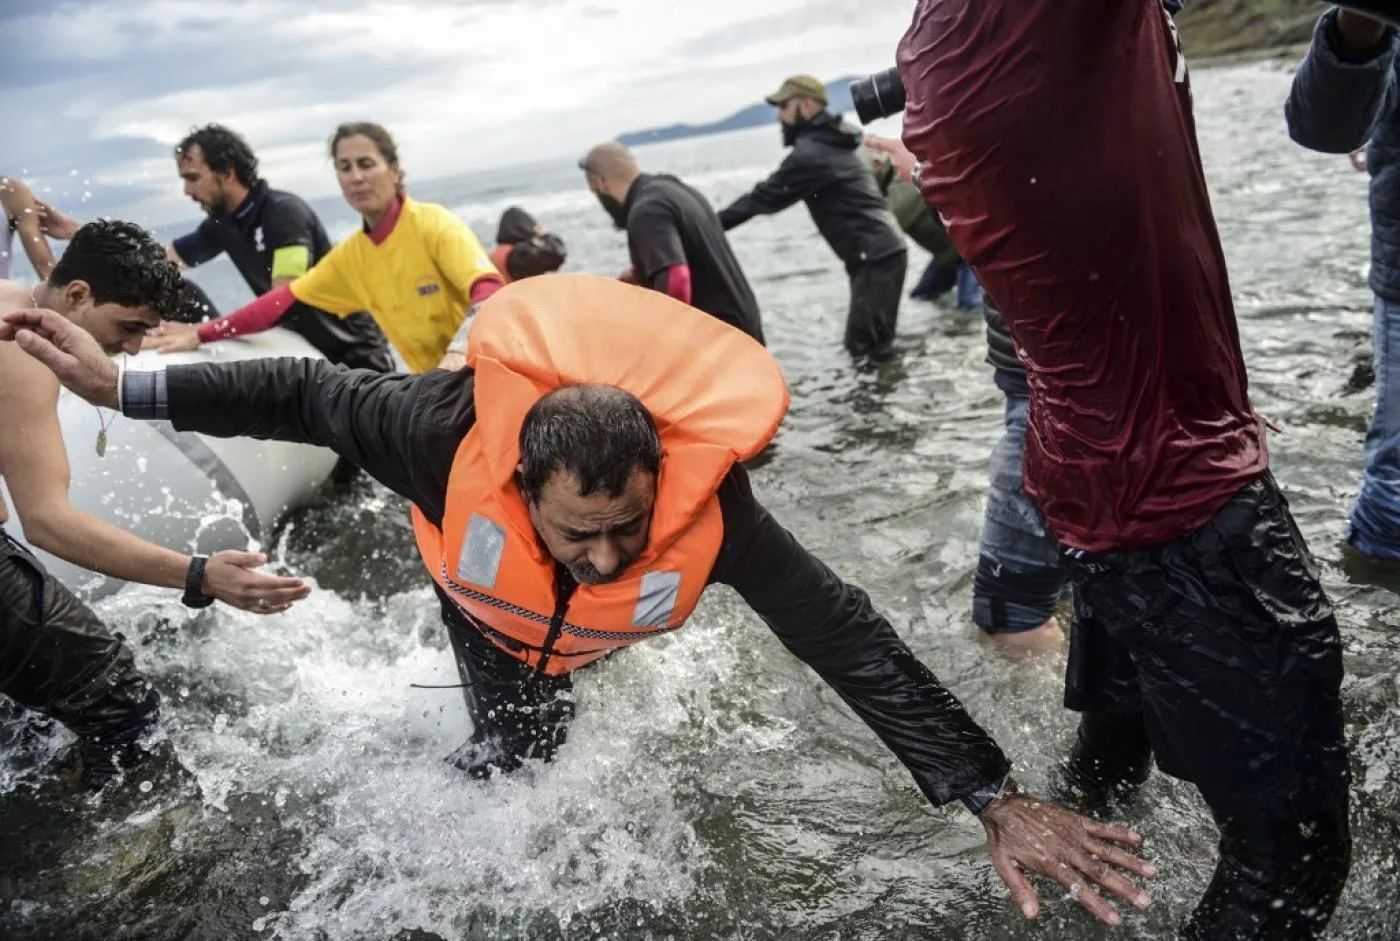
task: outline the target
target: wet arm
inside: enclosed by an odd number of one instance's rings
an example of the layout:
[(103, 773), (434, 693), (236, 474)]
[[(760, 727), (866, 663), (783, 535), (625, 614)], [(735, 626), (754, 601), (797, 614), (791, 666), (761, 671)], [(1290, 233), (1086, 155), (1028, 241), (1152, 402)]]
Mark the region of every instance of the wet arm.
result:
[(229, 363), (173, 366), (156, 372), (126, 372), (121, 381), (123, 414), (137, 419), (169, 419), (175, 428), (220, 437), (248, 437), (305, 443), (326, 447), (359, 466), (390, 489), (419, 505), (432, 517), (444, 498), (447, 476), (457, 445), (474, 418), (472, 373), (435, 371), (418, 377), (353, 370), (312, 359), (282, 358)]
[(693, 293), (691, 272), (688, 264), (676, 264), (657, 274), (651, 281), (651, 287), (680, 301), (687, 304), (691, 304)]
[(183, 268), (197, 267), (218, 257), (222, 252), (217, 241), (211, 234), (213, 225), (212, 220), (206, 219), (197, 229), (175, 239), (167, 245), (165, 251), (167, 259)]
[(691, 272), (677, 221), (669, 210), (660, 206), (643, 206), (629, 216), (627, 229), (635, 273), (640, 283), (689, 304), (693, 293)]
[(200, 324), (197, 332), (201, 344), (262, 332), (273, 327), (297, 301), (289, 285), (274, 289), (250, 302), (232, 313)]
[(458, 369), (465, 361), (468, 332), (480, 305), (504, 285), (504, 280), (475, 234), (466, 224), (453, 217), (428, 232), (428, 245), (438, 268), (459, 293), (468, 298), (468, 307), (455, 333), (446, 346), (440, 368)]
[[(1306, 148), (1325, 153), (1348, 154), (1365, 143), (1375, 123), (1393, 113), (1397, 96), (1395, 69), (1396, 42), (1395, 31), (1387, 28), (1371, 34), (1339, 27), (1338, 10), (1326, 12), (1317, 25), (1310, 49), (1297, 72), (1284, 110), (1291, 138)], [(1375, 22), (1349, 13), (1347, 19), (1354, 23), (1357, 19)]]
[(29, 188), (22, 180), (12, 177), (0, 177), (0, 202), (8, 219), (14, 220), (16, 236), (38, 277), (42, 280), (47, 279), (55, 264), (55, 258), (43, 232), (38, 204)]
[(487, 252), (467, 225), (453, 218), (440, 227), (428, 231), (428, 244), (435, 263), (444, 276), (462, 296), (468, 298), (469, 306), (474, 307), (482, 303), (504, 285), (504, 280), (491, 261)]
[(719, 491), (725, 522), (725, 542), (712, 579), (733, 586), (787, 647), (826, 681), (906, 766), (929, 801), (939, 805), (968, 794), (1008, 773), (1010, 764), (998, 746), (924, 664), (916, 658), (861, 590), (847, 584), (807, 551), (754, 500), (743, 470), (735, 469)]
[(758, 184), (748, 193), (740, 197), (717, 214), (724, 230), (729, 230), (757, 215), (776, 213), (786, 209), (819, 188), (820, 168), (813, 165), (796, 150), (786, 158), (769, 178)]
[(0, 425), (0, 460), (19, 520), (30, 543), (81, 568), (123, 580), (171, 588), (183, 588), (191, 558), (147, 541), (77, 508), (69, 502), (70, 467), (57, 415), (58, 383), (48, 370), (8, 343), (0, 351), (0, 412), (8, 417)]
[[(225, 316), (218, 316), (199, 325), (199, 343), (211, 343), (272, 329), (297, 301), (292, 287), (311, 270), (311, 233), (308, 220), (303, 214), (285, 210), (281, 216), (274, 216), (265, 224), (265, 237), (273, 249), (272, 262), (272, 289)], [(186, 252), (196, 252), (195, 258), (204, 260), (210, 240), (197, 231), (181, 239), (175, 239), (174, 250), (181, 258), (190, 259)]]

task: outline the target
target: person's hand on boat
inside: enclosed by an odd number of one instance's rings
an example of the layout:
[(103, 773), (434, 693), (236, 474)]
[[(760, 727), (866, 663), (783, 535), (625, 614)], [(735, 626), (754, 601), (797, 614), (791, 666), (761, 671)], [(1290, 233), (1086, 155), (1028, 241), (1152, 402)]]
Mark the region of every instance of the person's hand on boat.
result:
[(51, 370), (65, 387), (92, 404), (114, 409), (118, 407), (119, 368), (91, 335), (56, 312), (42, 309), (28, 309), (9, 313), (0, 318), (0, 341), (12, 341)]
[(38, 213), (41, 229), (46, 236), (63, 241), (70, 240), (81, 226), (80, 222), (58, 209), (42, 201), (35, 200)]
[(201, 345), (197, 325), (175, 322), (162, 322), (160, 326), (149, 331), (143, 341), (142, 350), (154, 350), (161, 353), (174, 353), (194, 350)]
[(277, 576), (255, 571), (256, 567), (266, 563), (268, 558), (264, 554), (230, 550), (213, 553), (206, 563), (202, 590), (205, 594), (228, 605), (257, 614), (274, 614), (287, 610), (294, 603), (307, 597), (312, 589), (300, 578)]
[(1111, 895), (1142, 909), (1150, 907), (1150, 896), (1124, 876), (1125, 871), (1142, 877), (1156, 876), (1156, 868), (1121, 847), (1139, 845), (1142, 837), (1127, 828), (1096, 822), (1041, 798), (1015, 792), (996, 799), (978, 817), (986, 830), (988, 851), (997, 872), (1026, 918), (1036, 918), (1040, 911), (1036, 892), (1025, 873), (1036, 872), (1059, 882), (1078, 903), (1108, 925), (1120, 925), (1122, 917), (1106, 897)]
[(898, 175), (907, 182), (913, 182), (914, 168), (917, 162), (914, 156), (899, 139), (871, 135), (865, 138), (865, 144), (868, 148), (886, 156)]

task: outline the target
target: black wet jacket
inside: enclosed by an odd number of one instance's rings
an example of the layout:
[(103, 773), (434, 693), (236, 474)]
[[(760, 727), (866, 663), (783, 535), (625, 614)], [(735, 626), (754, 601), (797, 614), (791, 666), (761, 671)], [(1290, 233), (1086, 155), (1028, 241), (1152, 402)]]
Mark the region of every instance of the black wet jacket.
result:
[[(755, 501), (745, 471), (736, 466), (719, 488), (725, 538), (709, 581), (732, 585), (789, 649), (818, 673), (905, 764), (928, 799), (940, 805), (995, 781), (1010, 769), (999, 747), (903, 643), (862, 590), (847, 584), (806, 550)], [(475, 422), (474, 373), (435, 370), (419, 375), (379, 375), (311, 360), (287, 358), (167, 367), (162, 388), (149, 374), (127, 373), (123, 387), (124, 412), (132, 418), (168, 418), (177, 429), (224, 437), (241, 436), (302, 442), (329, 447), (413, 503), (436, 525), (441, 523), (449, 474), (458, 445)]]
[(988, 349), (986, 361), (994, 367), (994, 377), (996, 385), (1005, 392), (1023, 397), (1029, 397), (1029, 386), (1025, 367), (1017, 355), (1014, 341), (1007, 323), (1002, 315), (989, 299), (984, 299), (983, 309)]
[(719, 213), (720, 222), (727, 231), (757, 215), (776, 213), (804, 200), (818, 230), (849, 270), (906, 251), (906, 243), (875, 182), (871, 170), (856, 152), (861, 145), (861, 133), (843, 122), (839, 115), (823, 112), (795, 129), (796, 138), (790, 153), (773, 174)]

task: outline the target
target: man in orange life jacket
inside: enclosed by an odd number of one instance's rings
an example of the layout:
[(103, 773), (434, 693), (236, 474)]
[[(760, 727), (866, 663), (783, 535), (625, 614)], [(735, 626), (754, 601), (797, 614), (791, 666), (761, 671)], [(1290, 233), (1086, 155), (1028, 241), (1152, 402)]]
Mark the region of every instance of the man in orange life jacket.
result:
[(1119, 869), (1151, 876), (1154, 870), (1111, 841), (1135, 843), (1136, 835), (1017, 793), (1003, 752), (907, 648), (861, 590), (846, 584), (807, 551), (756, 502), (740, 462), (757, 454), (773, 437), (789, 401), (780, 368), (763, 347), (741, 332), (665, 295), (600, 278), (561, 274), (518, 282), (492, 296), (471, 326), (467, 369), (384, 376), (301, 358), (171, 367), (155, 372), (122, 372), (80, 333), (47, 312), (20, 312), (0, 321), (0, 339), (15, 339), (79, 395), (138, 419), (169, 419), (177, 429), (308, 442), (332, 448), (411, 501), (419, 549), (433, 578), (466, 691), (474, 735), (454, 759), (479, 778), (555, 754), (572, 714), (571, 672), (631, 643), (680, 628), (712, 581), (733, 586), (792, 652), (812, 667), (903, 762), (935, 805), (959, 799), (983, 821), (994, 864), (1029, 918), (1039, 910), (1024, 869), (1050, 874), (1105, 922), (1120, 916), (1089, 883), (1143, 908), (1149, 900)]

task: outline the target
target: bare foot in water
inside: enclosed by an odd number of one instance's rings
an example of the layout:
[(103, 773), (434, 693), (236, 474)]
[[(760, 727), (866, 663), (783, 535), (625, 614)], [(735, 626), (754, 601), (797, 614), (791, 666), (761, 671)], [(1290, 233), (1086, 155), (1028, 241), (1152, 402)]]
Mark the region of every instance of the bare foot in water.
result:
[(1040, 626), (1026, 631), (993, 633), (987, 635), (993, 646), (1005, 657), (1015, 662), (1040, 657), (1063, 650), (1065, 646), (1065, 636), (1057, 618), (1053, 616)]

